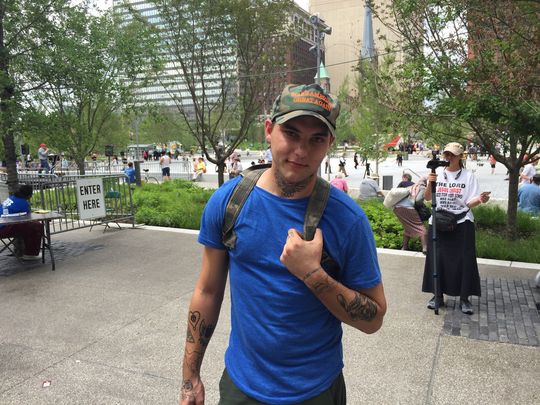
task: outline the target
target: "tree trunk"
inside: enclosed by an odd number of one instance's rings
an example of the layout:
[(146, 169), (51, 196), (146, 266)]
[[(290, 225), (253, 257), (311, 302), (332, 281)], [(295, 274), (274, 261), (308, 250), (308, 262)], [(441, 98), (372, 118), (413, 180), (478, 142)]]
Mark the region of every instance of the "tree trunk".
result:
[[(6, 131), (3, 138), (4, 142), (5, 158), (7, 169), (7, 183), (10, 196), (17, 190), (18, 186), (18, 176), (16, 164), (16, 155), (14, 141), (14, 135), (10, 126), (11, 125), (6, 125), (5, 130)], [(5, 118), (10, 113), (8, 112), (3, 114)]]
[(223, 184), (225, 180), (224, 176), (225, 168), (226, 166), (224, 162), (218, 162), (217, 167), (218, 165), (218, 184), (220, 188)]
[(75, 161), (79, 170), (79, 174), (81, 175), (85, 175), (85, 162), (84, 158), (81, 159), (75, 158)]
[(507, 236), (510, 240), (514, 240), (517, 236), (517, 214), (518, 196), (519, 174), (519, 167), (509, 169), (509, 182), (508, 195), (507, 218)]

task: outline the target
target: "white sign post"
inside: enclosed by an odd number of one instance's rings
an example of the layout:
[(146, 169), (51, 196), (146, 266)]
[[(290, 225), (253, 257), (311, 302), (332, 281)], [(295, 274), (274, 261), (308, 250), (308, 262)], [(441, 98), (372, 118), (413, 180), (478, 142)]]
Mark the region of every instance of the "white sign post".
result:
[(103, 188), (103, 180), (100, 178), (90, 178), (88, 179), (78, 179), (76, 182), (76, 192), (78, 207), (79, 219), (84, 220), (104, 217), (106, 216), (106, 212)]

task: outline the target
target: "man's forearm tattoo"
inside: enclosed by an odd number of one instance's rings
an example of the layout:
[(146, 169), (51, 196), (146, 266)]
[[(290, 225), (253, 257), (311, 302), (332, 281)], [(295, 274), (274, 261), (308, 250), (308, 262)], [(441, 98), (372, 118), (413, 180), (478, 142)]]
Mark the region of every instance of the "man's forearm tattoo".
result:
[[(322, 279), (316, 281), (310, 284), (308, 282), (308, 286), (312, 289), (316, 296), (319, 296), (333, 288), (337, 281), (336, 281), (325, 273)], [(319, 268), (307, 274), (310, 276), (314, 273), (321, 268)], [(307, 279), (310, 277), (306, 277), (306, 281)]]
[(186, 335), (186, 341), (190, 343), (195, 343), (196, 341), (195, 336), (198, 336), (198, 343), (205, 347), (207, 346), (214, 332), (215, 326), (207, 323), (203, 318), (201, 321), (201, 316), (200, 312), (196, 311), (191, 311), (189, 315), (189, 322), (188, 329)]
[(303, 276), (302, 281), (304, 281), (304, 282), (311, 277), (314, 273), (318, 272), (318, 271), (322, 268), (318, 267), (317, 268), (309, 272)]
[(348, 303), (345, 298), (342, 294), (338, 294), (337, 299), (339, 303), (348, 315), (352, 321), (360, 320), (369, 321), (373, 320), (376, 315), (377, 311), (377, 307), (373, 300), (366, 296), (356, 291), (354, 298)]
[(199, 374), (204, 354), (205, 353), (195, 350), (191, 351), (186, 348), (184, 355), (184, 363), (192, 374)]

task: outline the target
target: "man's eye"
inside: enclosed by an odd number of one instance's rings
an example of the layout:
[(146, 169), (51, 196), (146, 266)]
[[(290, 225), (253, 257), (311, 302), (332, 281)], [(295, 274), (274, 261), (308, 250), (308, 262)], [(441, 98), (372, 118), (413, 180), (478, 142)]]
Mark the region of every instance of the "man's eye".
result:
[(312, 137), (312, 142), (315, 143), (321, 143), (325, 142), (326, 138), (324, 137), (314, 137), (313, 139)]

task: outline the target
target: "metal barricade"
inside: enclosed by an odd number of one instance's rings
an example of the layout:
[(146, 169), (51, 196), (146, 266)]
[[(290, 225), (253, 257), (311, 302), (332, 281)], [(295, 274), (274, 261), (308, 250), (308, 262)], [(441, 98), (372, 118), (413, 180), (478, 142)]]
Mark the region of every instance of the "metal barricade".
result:
[[(33, 210), (39, 209), (59, 212), (65, 217), (60, 220), (52, 221), (50, 225), (52, 234), (109, 223), (129, 223), (134, 227), (134, 207), (132, 197), (132, 190), (124, 174), (88, 175), (83, 176), (77, 175), (56, 176), (54, 175), (18, 173), (19, 184), (32, 185), (34, 191), (32, 196), (31, 205)], [(76, 194), (76, 180), (83, 178), (103, 178), (104, 195), (106, 216), (89, 221), (80, 220), (78, 212)], [(5, 181), (5, 175), (4, 178), (0, 177), (0, 182)]]

